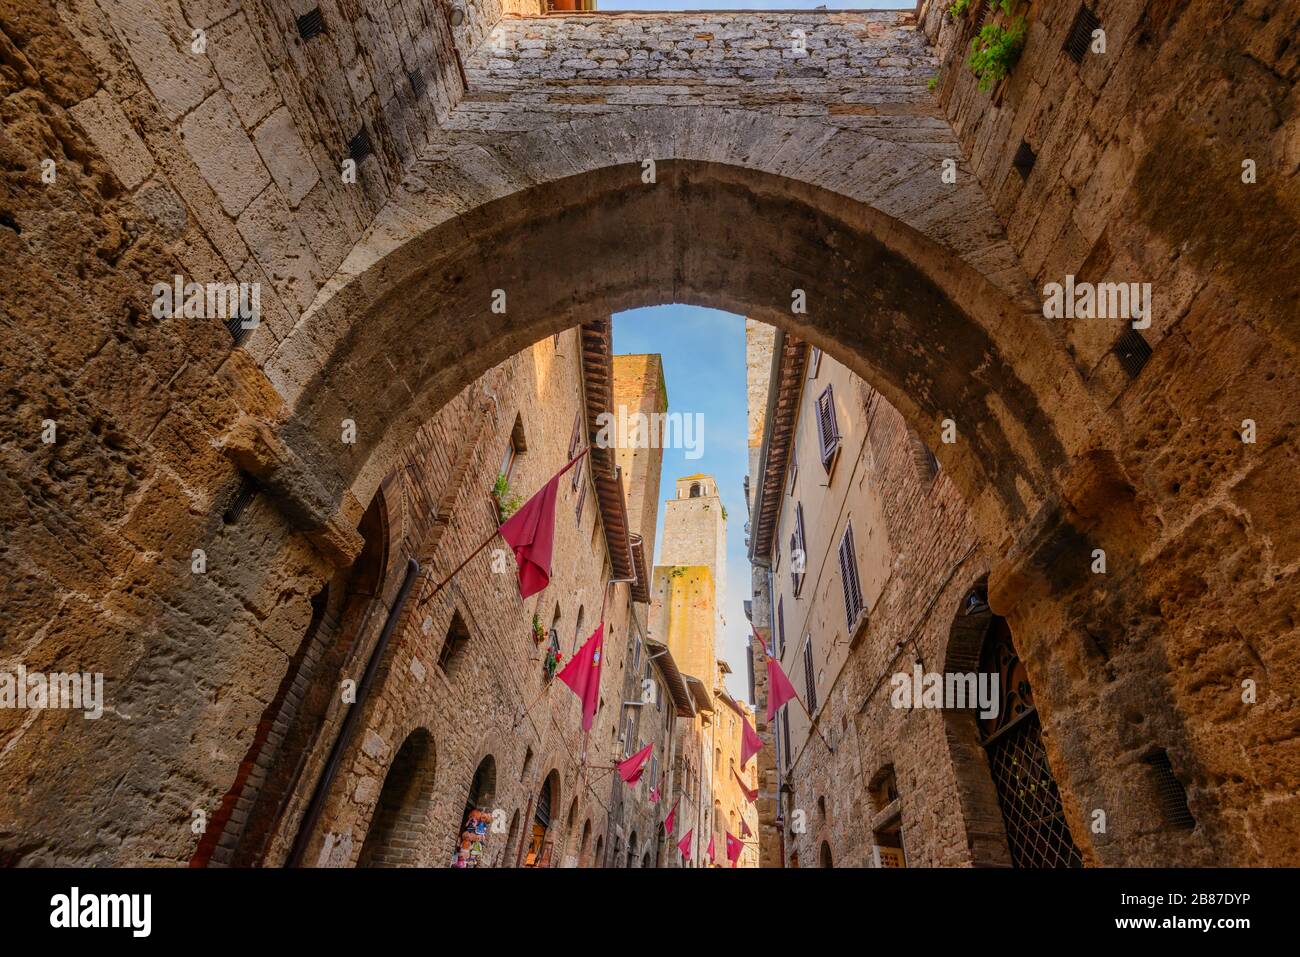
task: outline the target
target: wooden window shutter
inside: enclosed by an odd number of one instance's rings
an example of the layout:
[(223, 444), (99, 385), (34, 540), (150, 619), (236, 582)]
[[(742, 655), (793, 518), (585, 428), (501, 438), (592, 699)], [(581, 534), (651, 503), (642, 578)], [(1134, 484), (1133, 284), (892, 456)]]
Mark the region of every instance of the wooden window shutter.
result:
[(817, 698), (816, 694), (814, 657), (811, 636), (807, 637), (804, 648), (804, 664), (806, 695), (806, 705), (810, 714), (815, 712), (817, 708)]
[(827, 386), (817, 398), (817, 420), (820, 452), (823, 466), (828, 470), (840, 440), (836, 417), (832, 384)]
[(791, 538), (791, 548), (792, 558), (790, 568), (795, 597), (799, 596), (805, 575), (807, 558), (806, 554), (804, 521), (801, 503), (796, 503), (795, 528)]
[[(582, 413), (580, 409), (575, 416), (568, 453), (566, 461), (571, 461), (577, 453), (581, 437)], [(571, 483), (572, 489), (577, 489), (579, 484), (581, 469), (575, 466)]]
[(839, 559), (846, 614), (847, 627), (852, 629), (863, 607), (861, 588), (856, 559), (851, 523), (846, 528), (839, 547)]
[(779, 659), (783, 658), (785, 647), (785, 634), (783, 608), (783, 597), (778, 600), (777, 618), (778, 642), (776, 650), (776, 657)]
[[(578, 490), (578, 499), (576, 509), (576, 520), (578, 525), (581, 526), (583, 512), (587, 495), (587, 489), (584, 482)], [(583, 466), (580, 465), (575, 468), (575, 482), (581, 479), (582, 475)]]

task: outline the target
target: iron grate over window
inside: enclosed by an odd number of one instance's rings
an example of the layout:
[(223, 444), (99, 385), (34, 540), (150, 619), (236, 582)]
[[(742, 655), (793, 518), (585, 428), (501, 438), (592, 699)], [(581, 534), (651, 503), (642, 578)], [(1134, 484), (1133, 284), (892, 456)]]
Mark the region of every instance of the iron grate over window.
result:
[(235, 315), (225, 320), (224, 325), (236, 347), (243, 345), (251, 332), (251, 329), (244, 326), (244, 317), (240, 315)]
[(1077, 64), (1081, 64), (1089, 49), (1093, 32), (1101, 27), (1100, 20), (1086, 5), (1082, 5), (1077, 14), (1068, 34), (1063, 47), (1073, 61)]
[(348, 144), (348, 152), (351, 159), (358, 163), (373, 153), (373, 149), (367, 129), (363, 125), (357, 134), (352, 137)]
[(1036, 712), (1030, 712), (986, 745), (990, 769), (998, 796), (1013, 864), (1022, 868), (1082, 867), (1082, 857), (1072, 838), (1065, 819), (1058, 788), (1049, 768)]
[(223, 514), (223, 522), (229, 526), (239, 522), (256, 495), (258, 490), (256, 483), (251, 478), (244, 478), (235, 495)]
[(412, 91), (416, 98), (420, 98), (424, 96), (427, 89), (426, 82), (421, 71), (417, 70), (408, 74), (408, 77)]
[(1021, 141), (1013, 159), (1013, 166), (1023, 179), (1027, 179), (1029, 174), (1036, 162), (1036, 153), (1027, 142)]
[(1120, 363), (1130, 378), (1136, 378), (1152, 355), (1152, 347), (1138, 331), (1130, 328), (1121, 335), (1114, 345), (1113, 350)]
[(1168, 754), (1162, 750), (1151, 757), (1146, 762), (1151, 769), (1153, 783), (1165, 825), (1172, 829), (1189, 831), (1195, 828), (1196, 823), (1189, 806), (1185, 789), (1174, 773)]
[(306, 41), (325, 33), (325, 25), (322, 12), (318, 6), (296, 18), (296, 24), (300, 37)]

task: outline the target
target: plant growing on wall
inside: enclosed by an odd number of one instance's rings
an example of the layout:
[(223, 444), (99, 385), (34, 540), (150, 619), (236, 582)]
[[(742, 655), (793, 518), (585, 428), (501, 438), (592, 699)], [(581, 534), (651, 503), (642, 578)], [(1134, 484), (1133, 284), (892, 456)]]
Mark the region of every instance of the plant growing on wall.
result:
[(499, 521), (503, 523), (519, 508), (522, 503), (520, 496), (510, 487), (507, 477), (503, 474), (498, 474), (492, 490), (492, 495), (497, 507)]
[(988, 91), (1009, 73), (1021, 56), (1027, 35), (1027, 27), (1023, 17), (1018, 17), (1008, 26), (997, 24), (986, 24), (972, 40), (968, 64), (978, 80), (978, 90)]
[(562, 655), (554, 645), (548, 647), (544, 663), (545, 680), (549, 682), (554, 676), (562, 660)]
[(546, 637), (546, 632), (542, 625), (539, 615), (535, 613), (532, 619), (533, 636), (535, 643), (540, 644)]
[(947, 12), (952, 17), (963, 16), (970, 11), (973, 0), (955, 0), (948, 8)]

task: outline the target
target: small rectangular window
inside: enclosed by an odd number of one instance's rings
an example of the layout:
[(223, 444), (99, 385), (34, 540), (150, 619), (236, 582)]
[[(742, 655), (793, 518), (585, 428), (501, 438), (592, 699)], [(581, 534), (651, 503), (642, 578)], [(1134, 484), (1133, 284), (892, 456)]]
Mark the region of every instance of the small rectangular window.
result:
[(1086, 5), (1082, 5), (1077, 13), (1065, 40), (1064, 49), (1076, 64), (1081, 64), (1089, 49), (1094, 31), (1100, 28), (1100, 22), (1097, 17)]

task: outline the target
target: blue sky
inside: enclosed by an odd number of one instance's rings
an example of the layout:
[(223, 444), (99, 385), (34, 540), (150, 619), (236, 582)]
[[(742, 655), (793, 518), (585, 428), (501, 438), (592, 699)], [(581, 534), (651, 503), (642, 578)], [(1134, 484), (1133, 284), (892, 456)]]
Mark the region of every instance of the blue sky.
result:
[(620, 313), (613, 316), (614, 353), (659, 353), (663, 360), (670, 412), (703, 413), (703, 457), (687, 460), (685, 448), (671, 448), (664, 451), (656, 552), (662, 539), (664, 515), (663, 500), (671, 496), (677, 477), (700, 472), (714, 475), (728, 515), (726, 585), (722, 611), (727, 624), (716, 651), (734, 669), (726, 685), (733, 696), (747, 701), (748, 687), (745, 652), (748, 630), (742, 604), (750, 595), (750, 574), (744, 542), (744, 524), (748, 518), (742, 485), (747, 468), (747, 407), (744, 318), (720, 311), (684, 305), (666, 305)]

